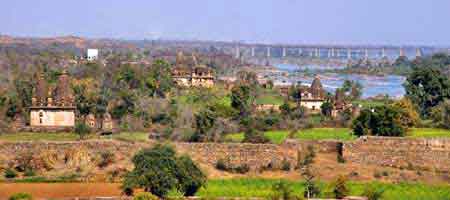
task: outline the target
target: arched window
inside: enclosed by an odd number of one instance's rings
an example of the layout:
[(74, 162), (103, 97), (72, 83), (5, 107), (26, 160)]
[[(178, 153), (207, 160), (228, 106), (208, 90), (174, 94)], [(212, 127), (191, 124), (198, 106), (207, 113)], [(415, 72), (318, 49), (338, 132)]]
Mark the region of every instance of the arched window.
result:
[(42, 110), (40, 111), (39, 112), (39, 123), (42, 124), (43, 122), (43, 116), (44, 114)]

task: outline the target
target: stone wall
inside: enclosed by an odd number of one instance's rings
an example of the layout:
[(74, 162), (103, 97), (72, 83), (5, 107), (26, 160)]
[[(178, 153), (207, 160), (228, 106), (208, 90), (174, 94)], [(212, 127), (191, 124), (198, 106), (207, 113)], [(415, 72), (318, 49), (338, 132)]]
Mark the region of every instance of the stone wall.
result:
[[(33, 164), (40, 168), (57, 169), (76, 169), (81, 166), (94, 168), (101, 152), (108, 151), (114, 153), (115, 161), (126, 168), (130, 168), (132, 166), (130, 161), (133, 155), (142, 148), (151, 147), (155, 143), (132, 143), (128, 142), (99, 140), (97, 141), (65, 142), (0, 142), (0, 168), (11, 167), (19, 162), (19, 158), (27, 155), (33, 157)], [(297, 151), (291, 151), (283, 146), (270, 144), (251, 144), (229, 143), (220, 144), (214, 143), (173, 143), (174, 146), (178, 152), (189, 155), (197, 162), (201, 164), (211, 165), (215, 165), (219, 159), (225, 159), (229, 160), (231, 164), (236, 166), (245, 164), (254, 170), (272, 163), (280, 163), (283, 159), (295, 164), (297, 157)]]
[(383, 166), (416, 170), (431, 170), (441, 172), (450, 172), (450, 139), (417, 139), (397, 138), (375, 137), (364, 137), (355, 141), (345, 143), (343, 149), (343, 155), (346, 160), (366, 164), (373, 164)]

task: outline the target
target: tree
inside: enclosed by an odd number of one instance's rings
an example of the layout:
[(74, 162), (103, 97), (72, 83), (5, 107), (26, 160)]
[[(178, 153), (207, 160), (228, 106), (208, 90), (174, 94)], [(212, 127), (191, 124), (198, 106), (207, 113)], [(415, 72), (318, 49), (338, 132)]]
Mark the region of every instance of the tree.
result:
[(172, 87), (174, 82), (172, 78), (169, 63), (163, 60), (159, 59), (154, 61), (150, 70), (146, 77), (145, 81), (145, 85), (149, 92), (148, 95), (153, 96), (165, 97), (165, 93), (169, 92)]
[(146, 192), (143, 192), (136, 194), (133, 199), (134, 200), (159, 200), (159, 198), (150, 193)]
[(31, 200), (33, 199), (32, 195), (31, 195), (27, 193), (18, 193), (16, 194), (15, 194), (9, 197), (8, 200)]
[(321, 112), (323, 116), (327, 116), (327, 117), (331, 116), (332, 110), (333, 110), (333, 106), (331, 102), (329, 101), (324, 102), (321, 106)]
[(254, 128), (250, 127), (249, 127), (245, 130), (243, 142), (246, 143), (269, 143), (270, 141), (263, 133), (259, 131)]
[(444, 100), (446, 101), (442, 102), (437, 106), (432, 109), (431, 113), (431, 117), (436, 126), (448, 129), (450, 129), (450, 100)]
[(195, 117), (195, 130), (196, 130), (194, 134), (191, 138), (191, 142), (204, 142), (213, 141), (214, 139), (214, 135), (211, 135), (210, 129), (213, 128), (215, 121), (217, 117), (215, 113), (211, 110), (207, 108), (194, 115), (196, 116)]
[(138, 152), (132, 159), (134, 165), (134, 169), (126, 175), (123, 181), (122, 189), (129, 191), (137, 188), (141, 188), (161, 198), (165, 197), (171, 189), (175, 189), (183, 193), (185, 196), (194, 194), (200, 187), (206, 183), (206, 176), (190, 158), (185, 156), (179, 157), (175, 153), (174, 149), (166, 145), (157, 145), (150, 149), (144, 149)]
[(75, 127), (74, 132), (78, 135), (80, 139), (84, 139), (86, 135), (87, 135), (91, 132), (90, 127), (83, 122), (77, 122), (75, 125)]
[(408, 76), (404, 85), (406, 92), (405, 96), (411, 100), (419, 109), (421, 115), (425, 117), (429, 116), (432, 107), (437, 105), (446, 99), (450, 98), (450, 81), (441, 71), (434, 67), (430, 65), (421, 65), (413, 68), (413, 72)]
[(338, 199), (342, 199), (348, 195), (349, 191), (348, 187), (347, 186), (347, 178), (344, 176), (340, 175), (335, 181), (333, 184), (333, 193), (335, 198)]
[(393, 103), (393, 106), (400, 111), (400, 120), (404, 127), (411, 127), (415, 126), (419, 122), (420, 118), (418, 113), (415, 107), (411, 101), (407, 98), (402, 98), (402, 99)]
[(255, 98), (256, 97), (251, 95), (251, 89), (248, 85), (242, 84), (240, 84), (233, 87), (231, 93), (231, 106), (237, 110), (238, 110), (241, 117), (245, 117), (249, 115), (251, 111), (252, 107), (254, 103)]
[(355, 135), (360, 136), (366, 135), (381, 136), (394, 136), (396, 137), (405, 135), (406, 129), (400, 120), (401, 115), (399, 110), (392, 106), (380, 106), (372, 110), (368, 109), (363, 110), (360, 114), (353, 122), (353, 131)]

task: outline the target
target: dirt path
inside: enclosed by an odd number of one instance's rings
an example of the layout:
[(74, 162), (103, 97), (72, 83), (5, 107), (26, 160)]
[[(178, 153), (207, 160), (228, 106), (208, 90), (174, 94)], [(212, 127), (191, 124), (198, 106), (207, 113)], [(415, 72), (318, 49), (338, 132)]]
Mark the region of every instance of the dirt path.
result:
[(6, 199), (13, 194), (20, 192), (25, 192), (33, 195), (34, 199), (47, 198), (57, 198), (78, 197), (111, 196), (120, 196), (121, 192), (120, 188), (120, 184), (110, 183), (0, 183), (0, 200)]

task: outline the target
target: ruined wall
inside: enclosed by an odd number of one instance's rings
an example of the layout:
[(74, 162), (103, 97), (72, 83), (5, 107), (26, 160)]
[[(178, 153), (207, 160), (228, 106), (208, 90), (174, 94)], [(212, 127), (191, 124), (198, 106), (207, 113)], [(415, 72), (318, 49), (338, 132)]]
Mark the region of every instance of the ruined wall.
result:
[[(108, 141), (100, 140), (98, 141), (64, 142), (17, 142), (19, 143), (6, 142), (0, 143), (0, 169), (17, 165), (19, 161), (19, 157), (23, 158), (30, 155), (33, 159), (33, 163), (37, 168), (50, 170), (55, 169), (77, 169), (81, 167), (95, 169), (101, 153), (107, 151), (114, 152), (115, 162), (124, 168), (128, 168), (132, 167), (130, 160), (135, 153), (141, 149), (147, 147), (151, 147), (155, 143), (133, 143), (117, 141)], [(174, 143), (176, 150), (181, 153), (190, 155), (195, 161), (201, 164), (215, 165), (219, 159), (228, 159), (230, 164), (237, 165), (247, 164), (252, 169), (257, 169), (273, 162), (280, 163), (283, 159), (295, 164), (297, 157), (297, 151), (290, 151), (282, 146), (270, 144), (242, 144), (238, 143), (234, 144), (198, 143)]]
[(450, 139), (417, 139), (397, 138), (375, 137), (364, 137), (352, 142), (348, 142), (344, 144), (343, 153), (345, 159), (352, 162), (356, 162), (366, 164), (373, 164), (383, 166), (416, 170), (432, 170), (442, 172), (450, 172)]

